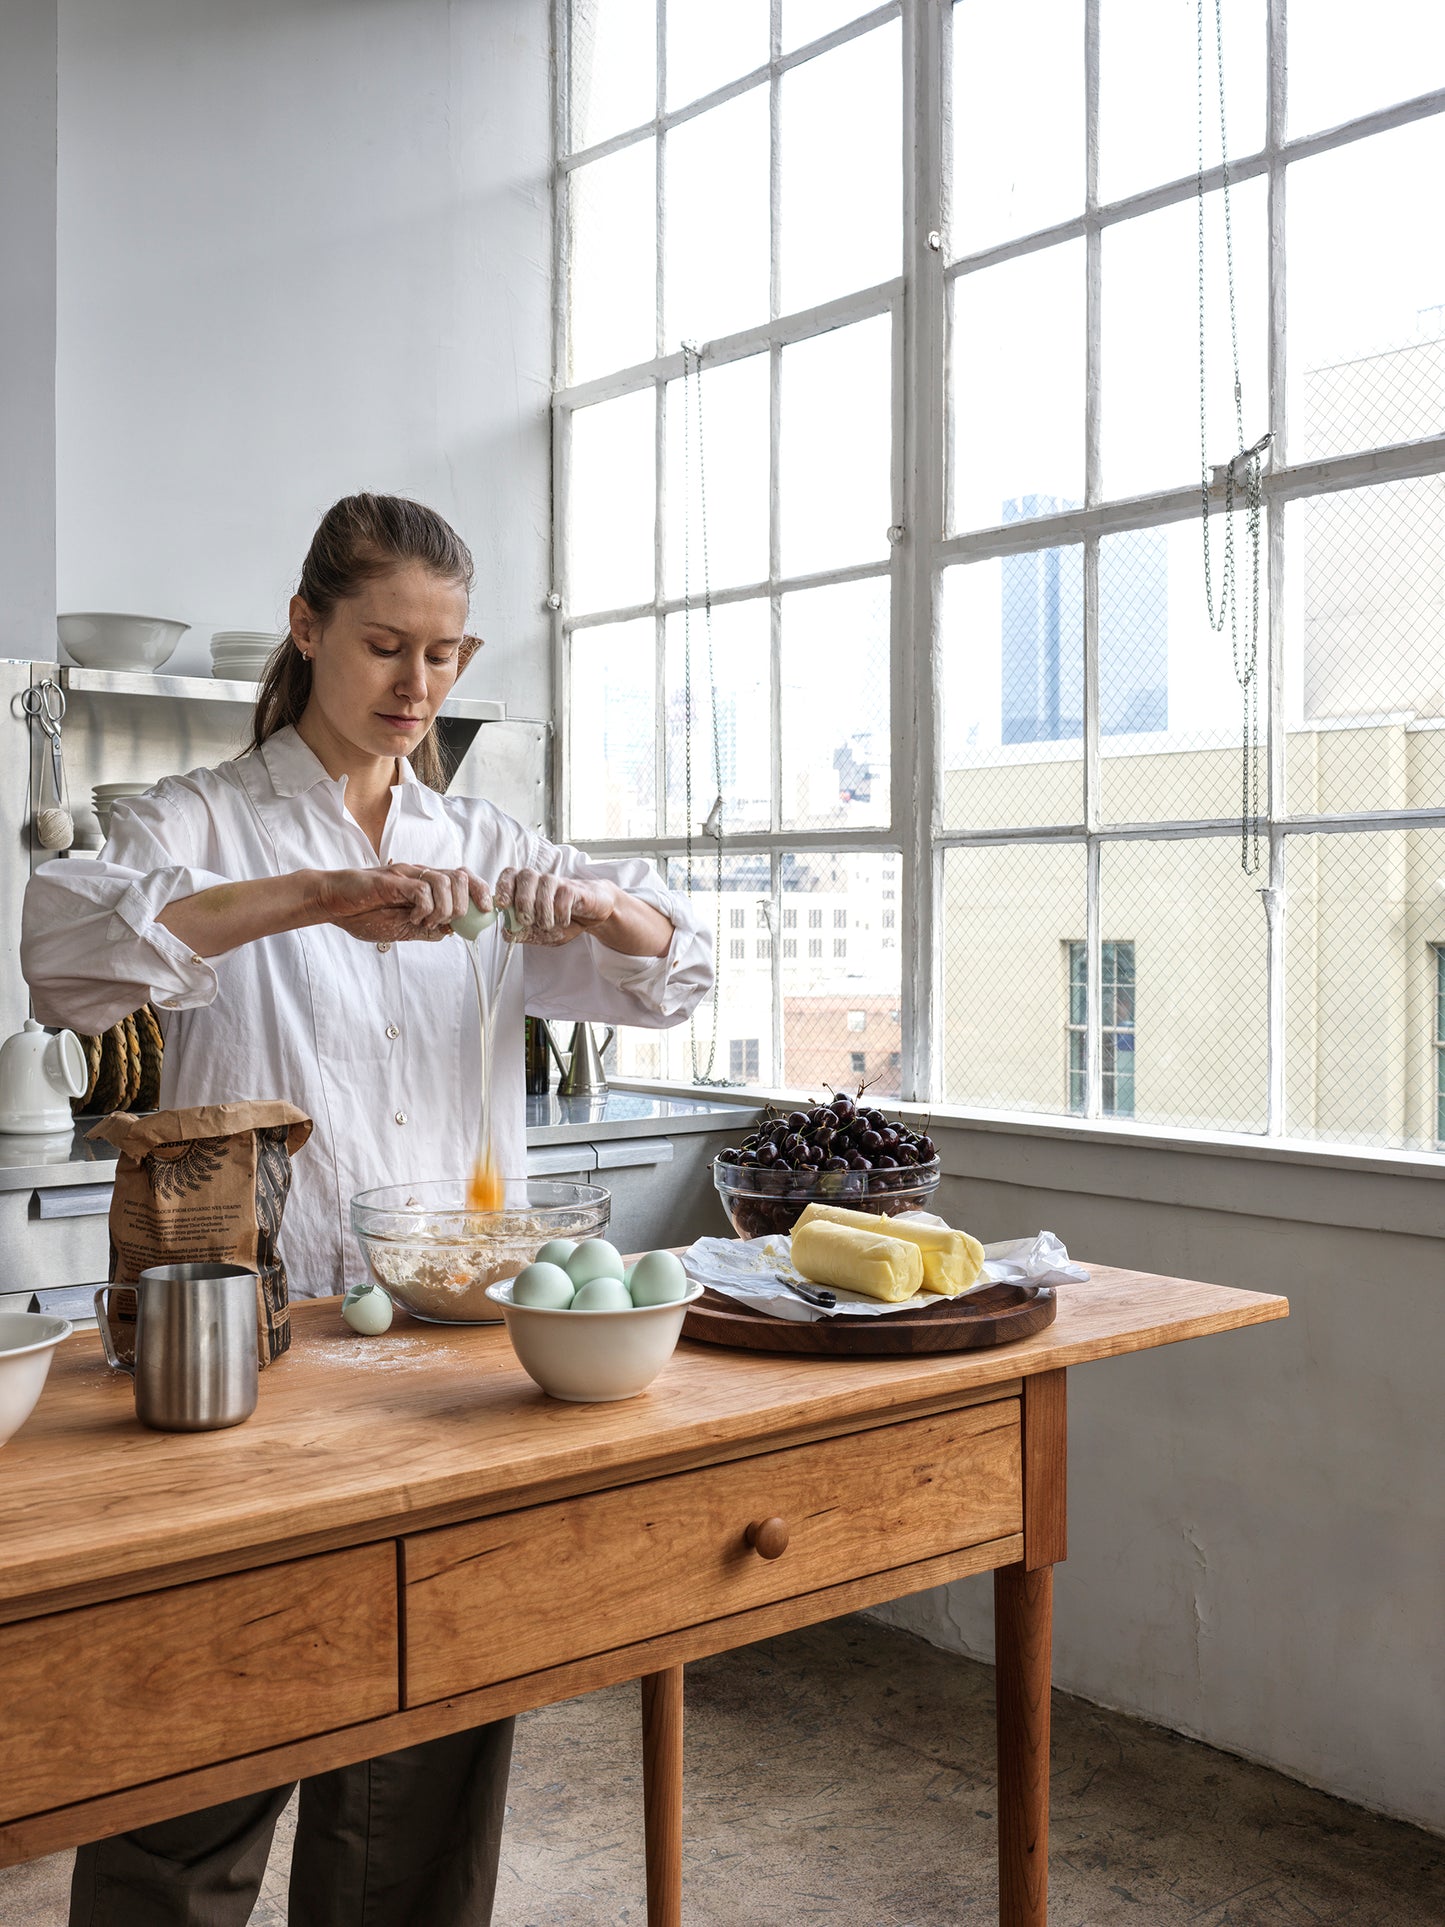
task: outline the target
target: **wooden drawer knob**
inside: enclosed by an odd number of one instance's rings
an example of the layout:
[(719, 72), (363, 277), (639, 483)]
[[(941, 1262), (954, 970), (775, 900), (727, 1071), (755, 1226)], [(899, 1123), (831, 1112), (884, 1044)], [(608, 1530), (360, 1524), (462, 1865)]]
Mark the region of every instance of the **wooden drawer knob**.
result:
[(763, 1558), (771, 1560), (782, 1556), (789, 1543), (789, 1529), (785, 1520), (776, 1515), (759, 1522), (750, 1522), (746, 1532), (747, 1543)]

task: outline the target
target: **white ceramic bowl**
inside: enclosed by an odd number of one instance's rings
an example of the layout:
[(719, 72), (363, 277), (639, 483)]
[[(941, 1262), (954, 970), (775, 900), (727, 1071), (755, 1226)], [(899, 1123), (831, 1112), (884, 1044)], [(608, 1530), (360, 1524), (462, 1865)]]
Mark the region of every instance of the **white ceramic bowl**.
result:
[(676, 1347), (688, 1306), (703, 1294), (703, 1285), (690, 1282), (686, 1298), (665, 1304), (614, 1311), (553, 1310), (513, 1304), (511, 1279), (488, 1287), (485, 1295), (500, 1307), (518, 1362), (539, 1387), (551, 1397), (568, 1402), (597, 1403), (631, 1398), (645, 1390), (660, 1374)]
[(0, 1312), (0, 1445), (4, 1444), (27, 1420), (39, 1399), (56, 1347), (73, 1332), (72, 1323), (60, 1317), (42, 1313)]
[(59, 640), (76, 663), (88, 668), (126, 670), (156, 670), (168, 660), (190, 625), (178, 621), (153, 617), (102, 612), (62, 614), (57, 619)]

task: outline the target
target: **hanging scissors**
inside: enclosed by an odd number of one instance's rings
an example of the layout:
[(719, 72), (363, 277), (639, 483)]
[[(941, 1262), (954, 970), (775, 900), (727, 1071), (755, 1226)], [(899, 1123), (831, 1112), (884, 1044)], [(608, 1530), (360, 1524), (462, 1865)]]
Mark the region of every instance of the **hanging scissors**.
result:
[(50, 743), (51, 759), (57, 807), (63, 804), (60, 724), (66, 712), (66, 695), (58, 684), (49, 678), (22, 692), (22, 708), (29, 719), (39, 722)]

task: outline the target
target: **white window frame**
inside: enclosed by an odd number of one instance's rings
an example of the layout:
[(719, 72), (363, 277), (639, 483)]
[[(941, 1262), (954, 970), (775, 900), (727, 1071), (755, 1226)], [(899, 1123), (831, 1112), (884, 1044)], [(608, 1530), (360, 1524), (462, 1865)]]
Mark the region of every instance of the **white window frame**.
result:
[[(1104, 536), (1187, 521), (1199, 513), (1198, 483), (1128, 498), (1108, 498), (1103, 489), (1100, 430), (1102, 235), (1122, 221), (1193, 199), (1198, 185), (1193, 173), (1108, 204), (1098, 196), (1099, 0), (1083, 0), (1086, 188), (1082, 212), (1069, 220), (967, 256), (950, 260), (948, 155), (953, 9), (947, 0), (894, 0), (808, 46), (781, 53), (781, 0), (773, 0), (771, 62), (705, 97), (577, 153), (568, 153), (568, 0), (556, 0), (554, 367), (564, 370), (567, 352), (567, 181), (574, 168), (655, 137), (658, 187), (658, 334), (654, 359), (554, 393), (554, 501), (553, 666), (562, 753), (553, 763), (552, 818), (567, 833), (567, 655), (572, 631), (649, 615), (656, 621), (658, 714), (662, 713), (665, 618), (683, 605), (665, 595), (664, 497), (659, 485), (653, 600), (631, 608), (567, 615), (566, 520), (571, 416), (578, 407), (656, 387), (658, 483), (666, 445), (666, 385), (684, 375), (683, 357), (663, 344), (664, 155), (668, 130), (760, 84), (770, 88), (775, 210), (782, 74), (892, 19), (902, 19), (903, 265), (900, 277), (796, 315), (777, 315), (779, 227), (773, 220), (773, 320), (704, 346), (707, 368), (765, 351), (771, 356), (771, 520), (768, 582), (716, 592), (717, 604), (769, 593), (775, 619), (771, 705), (775, 819), (769, 831), (727, 836), (728, 851), (768, 850), (776, 902), (785, 850), (897, 851), (911, 939), (901, 955), (902, 1098), (939, 1104), (942, 1051), (934, 1050), (935, 1018), (941, 1006), (943, 861), (950, 848), (1071, 843), (1085, 850), (1088, 1001), (1087, 1120), (1101, 1117), (1101, 855), (1106, 844), (1239, 836), (1236, 818), (1104, 824), (1100, 809), (1098, 550)], [(1070, 544), (1083, 547), (1085, 677), (1082, 815), (1079, 823), (982, 831), (943, 829), (939, 631), (942, 571), (950, 565)], [(1085, 495), (1081, 508), (995, 528), (949, 533), (948, 307), (960, 278), (1077, 237), (1086, 245)], [(1268, 241), (1268, 417), (1276, 437), (1264, 486), (1268, 587), (1266, 777), (1267, 871), (1260, 884), (1268, 916), (1267, 1137), (1284, 1133), (1285, 859), (1290, 836), (1445, 826), (1445, 808), (1294, 816), (1286, 811), (1283, 604), (1285, 508), (1291, 502), (1445, 471), (1445, 434), (1294, 464), (1286, 446), (1285, 196), (1291, 164), (1445, 112), (1444, 87), (1296, 139), (1285, 134), (1286, 0), (1266, 0), (1268, 81), (1264, 146), (1229, 163), (1230, 182), (1265, 179)], [(886, 576), (892, 586), (891, 825), (874, 831), (784, 831), (780, 827), (778, 600), (784, 590)], [(780, 574), (777, 501), (780, 350), (789, 343), (885, 312), (893, 316), (893, 552), (882, 562), (787, 579)], [(681, 855), (682, 839), (662, 836), (590, 846), (613, 854)], [(665, 99), (665, 8), (658, 9), (659, 100)], [(781, 1024), (774, 1023), (774, 1084), (780, 1081)], [(657, 796), (664, 796), (663, 743), (659, 730)], [(1205, 172), (1206, 191), (1221, 186), (1222, 168)]]

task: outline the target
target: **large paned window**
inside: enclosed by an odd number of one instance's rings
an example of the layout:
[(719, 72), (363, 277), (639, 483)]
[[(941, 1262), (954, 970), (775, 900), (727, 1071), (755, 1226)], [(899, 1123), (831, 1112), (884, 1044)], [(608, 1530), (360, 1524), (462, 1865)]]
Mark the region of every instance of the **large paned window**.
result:
[[(1420, 187), (1445, 169), (1445, 10), (1430, 0), (1385, 0), (1364, 34), (1345, 0), (1221, 0), (1153, 0), (907, 0), (866, 10), (845, 0), (559, 0), (558, 663), (564, 722), (559, 827), (591, 850), (651, 854), (715, 929), (754, 931), (691, 1026), (623, 1039), (621, 1069), (671, 1078), (733, 1077), (800, 1088), (879, 1077), (879, 1091), (969, 1108), (1133, 1118), (1163, 1127), (1434, 1149), (1443, 1131), (1439, 959), (1445, 921), (1445, 225), (1421, 215)], [(1243, 508), (1251, 446), (1262, 445), (1257, 519)], [(1231, 555), (1237, 614), (1218, 625)], [(848, 1019), (867, 1012), (866, 1052)]]

